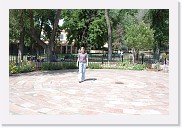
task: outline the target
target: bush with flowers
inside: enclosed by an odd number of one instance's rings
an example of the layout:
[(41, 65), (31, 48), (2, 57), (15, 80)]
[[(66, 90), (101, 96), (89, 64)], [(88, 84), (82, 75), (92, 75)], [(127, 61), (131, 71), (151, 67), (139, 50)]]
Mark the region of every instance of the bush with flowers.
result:
[(9, 74), (13, 74), (18, 73), (18, 68), (16, 64), (17, 63), (13, 63), (9, 64)]
[(14, 63), (9, 64), (9, 73), (10, 75), (13, 74), (19, 73), (30, 72), (35, 70), (35, 64), (31, 63), (33, 62), (27, 61), (22, 61), (18, 64)]

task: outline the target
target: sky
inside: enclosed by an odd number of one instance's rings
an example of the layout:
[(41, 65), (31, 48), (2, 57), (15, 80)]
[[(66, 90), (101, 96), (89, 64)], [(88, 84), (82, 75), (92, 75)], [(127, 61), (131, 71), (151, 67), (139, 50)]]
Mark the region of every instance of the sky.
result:
[(59, 26), (62, 26), (63, 22), (63, 19), (59, 20)]

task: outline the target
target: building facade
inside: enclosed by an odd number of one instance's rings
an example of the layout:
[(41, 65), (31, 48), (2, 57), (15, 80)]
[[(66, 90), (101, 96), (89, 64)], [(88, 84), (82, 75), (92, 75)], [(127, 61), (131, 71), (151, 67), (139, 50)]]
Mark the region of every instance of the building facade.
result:
[[(54, 52), (60, 54), (58, 53), (65, 54), (72, 54), (77, 53), (77, 47), (74, 46), (74, 42), (73, 41), (70, 45), (67, 40), (66, 33), (64, 30), (62, 30), (59, 35), (55, 40), (56, 46), (55, 44), (54, 51)], [(46, 45), (48, 42), (49, 41), (45, 41)], [(42, 34), (43, 36), (43, 33)]]
[(72, 54), (77, 53), (77, 47), (74, 46), (74, 42), (73, 41), (70, 45), (67, 41), (66, 32), (63, 30), (62, 30), (58, 37), (58, 39), (56, 39), (56, 44), (57, 44), (55, 48), (55, 52), (57, 53), (66, 54)]

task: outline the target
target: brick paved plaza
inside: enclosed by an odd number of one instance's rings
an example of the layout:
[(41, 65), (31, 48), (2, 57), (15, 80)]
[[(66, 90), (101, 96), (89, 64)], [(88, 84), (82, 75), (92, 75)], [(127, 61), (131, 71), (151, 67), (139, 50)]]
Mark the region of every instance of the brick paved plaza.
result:
[(78, 70), (68, 70), (46, 71), (40, 71), (15, 75), (9, 77), (10, 107), (10, 113), (14, 115), (40, 115), (44, 114), (51, 115), (66, 115), (75, 114), (86, 115), (109, 114), (136, 115), (153, 114), (159, 114), (164, 115), (169, 114), (169, 78), (168, 73), (161, 72), (147, 71), (114, 70), (112, 69), (98, 69), (100, 70), (86, 69), (86, 81), (82, 83), (79, 83), (77, 78)]

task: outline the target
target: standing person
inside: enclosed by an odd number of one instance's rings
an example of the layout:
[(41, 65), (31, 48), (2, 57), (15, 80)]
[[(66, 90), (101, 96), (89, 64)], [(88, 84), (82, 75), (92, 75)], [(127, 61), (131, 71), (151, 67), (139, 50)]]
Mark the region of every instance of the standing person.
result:
[(83, 82), (85, 79), (85, 72), (86, 68), (88, 65), (88, 54), (85, 52), (85, 48), (83, 47), (81, 47), (79, 54), (78, 52), (77, 66), (79, 66), (79, 74), (78, 75), (79, 83)]

